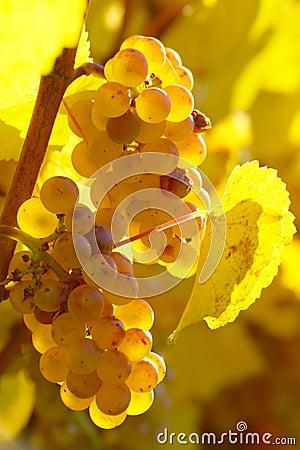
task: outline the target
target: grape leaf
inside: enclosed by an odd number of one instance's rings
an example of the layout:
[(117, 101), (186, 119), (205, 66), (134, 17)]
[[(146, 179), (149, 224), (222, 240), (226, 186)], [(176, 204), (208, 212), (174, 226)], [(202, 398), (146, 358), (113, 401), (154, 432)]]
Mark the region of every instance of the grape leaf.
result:
[(2, 67), (6, 69), (0, 72), (0, 83), (7, 87), (17, 84), (22, 80), (33, 78), (37, 74), (46, 75), (51, 72), (55, 60), (61, 53), (64, 48), (71, 48), (76, 46), (81, 30), (85, 11), (87, 4), (86, 0), (42, 0), (38, 1), (28, 0), (22, 2), (15, 0), (6, 1), (0, 0), (1, 23), (0, 34), (0, 50)]
[[(284, 184), (278, 176), (276, 170), (265, 167), (260, 167), (256, 160), (234, 169), (229, 178), (222, 201), (226, 220), (226, 240), (224, 250), (219, 264), (212, 275), (204, 283), (200, 284), (199, 279), (203, 265), (210, 250), (211, 240), (211, 229), (209, 225), (202, 245), (199, 266), (196, 276), (193, 291), (178, 325), (171, 337), (173, 340), (186, 326), (204, 319), (210, 328), (215, 329), (235, 320), (241, 310), (247, 309), (261, 294), (261, 290), (269, 285), (277, 273), (281, 258), (281, 250), (291, 242), (295, 229), (293, 224), (294, 216), (288, 209), (290, 204), (289, 195)], [(223, 216), (215, 214), (211, 219), (217, 221), (224, 220)]]
[(26, 425), (33, 411), (35, 400), (35, 389), (33, 381), (26, 376), (23, 370), (20, 370), (19, 372), (11, 374), (5, 374), (0, 377), (0, 403), (1, 407), (0, 412), (0, 442), (7, 442), (15, 438)]

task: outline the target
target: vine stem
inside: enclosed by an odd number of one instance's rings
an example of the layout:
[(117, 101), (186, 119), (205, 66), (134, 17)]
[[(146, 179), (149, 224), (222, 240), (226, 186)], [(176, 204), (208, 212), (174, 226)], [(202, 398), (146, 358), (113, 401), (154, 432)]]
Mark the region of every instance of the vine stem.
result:
[(4, 238), (9, 238), (15, 242), (17, 241), (21, 242), (26, 246), (34, 253), (40, 252), (40, 260), (44, 261), (50, 265), (52, 270), (61, 278), (65, 276), (67, 273), (55, 259), (49, 253), (40, 251), (41, 247), (45, 242), (45, 239), (39, 239), (35, 238), (24, 232), (18, 228), (5, 225), (0, 225), (0, 237)]
[[(26, 137), (23, 146), (16, 170), (5, 202), (0, 220), (0, 224), (14, 227), (18, 224), (16, 220), (18, 210), (22, 203), (32, 195), (36, 182), (46, 151), (56, 116), (64, 94), (68, 86), (74, 79), (74, 64), (77, 47), (70, 49), (64, 49), (61, 56), (57, 58), (52, 72), (47, 76), (42, 76), (40, 83), (36, 101)], [(1, 236), (0, 241), (1, 264), (0, 266), (0, 282), (6, 277), (9, 263), (14, 251), (16, 243)]]

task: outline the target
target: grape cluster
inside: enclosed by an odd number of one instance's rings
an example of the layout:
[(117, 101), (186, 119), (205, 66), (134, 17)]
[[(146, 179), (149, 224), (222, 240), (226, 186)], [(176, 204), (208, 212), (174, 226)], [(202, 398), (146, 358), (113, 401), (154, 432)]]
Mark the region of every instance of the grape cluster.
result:
[[(70, 127), (81, 139), (72, 152), (72, 164), (80, 176), (92, 179), (89, 192), (90, 206), (78, 202), (80, 190), (74, 181), (64, 176), (57, 176), (47, 179), (40, 189), (40, 198), (32, 198), (24, 202), (19, 209), (17, 219), (20, 229), (40, 243), (37, 249), (17, 252), (11, 260), (9, 270), (10, 275), (9, 298), (14, 309), (23, 314), (25, 324), (32, 333), (33, 346), (40, 354), (40, 371), (48, 381), (60, 384), (60, 396), (66, 406), (74, 410), (89, 409), (91, 420), (101, 428), (113, 428), (122, 423), (128, 415), (141, 414), (150, 408), (154, 397), (154, 389), (164, 378), (166, 368), (163, 358), (152, 350), (152, 336), (150, 332), (154, 320), (153, 311), (149, 303), (138, 297), (138, 282), (134, 275), (132, 260), (118, 251), (118, 242), (127, 234), (140, 236), (132, 244), (133, 257), (140, 262), (162, 264), (174, 277), (183, 278), (193, 275), (197, 264), (198, 250), (193, 244), (195, 236), (204, 232), (203, 218), (198, 218), (193, 227), (188, 221), (181, 230), (177, 222), (164, 229), (163, 224), (202, 208), (209, 208), (210, 197), (202, 187), (201, 175), (196, 169), (179, 165), (179, 157), (197, 166), (205, 159), (206, 149), (201, 133), (210, 126), (208, 119), (194, 107), (192, 74), (182, 63), (179, 55), (154, 38), (134, 35), (124, 41), (119, 51), (104, 67), (105, 80), (98, 90), (85, 92), (81, 98), (70, 104), (65, 102)], [(171, 155), (164, 165), (163, 174), (143, 170), (135, 175), (124, 177), (108, 190), (103, 176), (97, 177), (96, 172), (106, 166), (109, 177), (116, 169), (116, 162), (122, 160), (130, 173), (130, 159), (123, 156), (147, 154), (149, 152)], [(143, 254), (152, 249), (156, 235), (149, 236), (149, 229), (160, 231), (163, 235), (164, 246), (158, 238), (152, 258), (143, 261)], [(151, 188), (157, 190), (155, 205), (138, 193)], [(201, 202), (192, 194), (193, 185), (202, 193)], [(186, 270), (187, 261), (192, 256), (196, 258), (193, 267)], [(132, 213), (141, 202), (144, 206), (137, 214)], [(180, 257), (183, 244), (187, 250), (185, 258)], [(99, 200), (98, 192), (104, 188), (106, 194)], [(125, 222), (128, 216), (132, 217), (130, 223)], [(119, 291), (108, 288), (118, 286)]]
[[(172, 158), (164, 160), (164, 174), (150, 173), (146, 170), (142, 173), (119, 180), (99, 202), (96, 196), (100, 189), (106, 190), (101, 172), (100, 180), (96, 177), (91, 187), (91, 198), (97, 210), (96, 223), (103, 224), (110, 229), (113, 214), (123, 201), (131, 196), (131, 201), (115, 221), (114, 230), (114, 240), (120, 240), (125, 232), (127, 223), (123, 221), (143, 200), (143, 212), (134, 216), (130, 222), (129, 235), (138, 235), (167, 221), (210, 206), (210, 197), (202, 186), (202, 179), (200, 173), (192, 168), (181, 167), (183, 159), (196, 166), (202, 163), (206, 155), (206, 146), (201, 134), (210, 127), (210, 121), (205, 115), (194, 109), (194, 100), (191, 90), (193, 86), (193, 75), (183, 64), (177, 52), (164, 46), (157, 38), (136, 35), (126, 39), (115, 56), (106, 62), (104, 67), (105, 81), (97, 91), (86, 93), (85, 97), (66, 106), (69, 114), (69, 124), (74, 133), (83, 139), (75, 146), (72, 155), (74, 169), (83, 177), (93, 177), (96, 171), (109, 164), (109, 171), (116, 170), (114, 162), (127, 155), (144, 155), (150, 152), (171, 155)], [(197, 253), (190, 239), (196, 234), (192, 222), (186, 224), (184, 234), (178, 232), (178, 226), (164, 232), (165, 246), (158, 241), (156, 251), (147, 256), (147, 264), (158, 263), (164, 266), (175, 276), (182, 278), (193, 275), (194, 270), (185, 272), (189, 255)], [(161, 201), (162, 208), (154, 207), (142, 197), (134, 194), (150, 188), (160, 189), (162, 194), (156, 201)], [(139, 262), (144, 262), (141, 252), (146, 252), (154, 244), (149, 242), (149, 235), (133, 243), (134, 255)], [(185, 246), (187, 257), (182, 258), (181, 264), (172, 265), (177, 260), (181, 247)], [(131, 161), (123, 161), (122, 168), (122, 175), (130, 172)], [(201, 192), (202, 203), (191, 191), (192, 186)], [(166, 196), (166, 191), (184, 200), (180, 202), (173, 196)], [(203, 230), (203, 221), (199, 221), (199, 231)], [(163, 209), (168, 203), (168, 215)], [(195, 268), (197, 263), (195, 255)]]

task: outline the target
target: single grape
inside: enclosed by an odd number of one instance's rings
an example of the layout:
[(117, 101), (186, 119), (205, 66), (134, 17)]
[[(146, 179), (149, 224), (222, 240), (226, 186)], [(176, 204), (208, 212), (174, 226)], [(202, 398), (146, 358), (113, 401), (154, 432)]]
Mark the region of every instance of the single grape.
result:
[(117, 317), (121, 320), (125, 328), (126, 329), (136, 327), (145, 330), (150, 330), (154, 322), (154, 313), (152, 308), (150, 304), (146, 301), (142, 299), (133, 299), (131, 302), (125, 305), (117, 306), (115, 308), (115, 313)]
[(140, 122), (140, 129), (138, 135), (136, 136), (136, 140), (141, 143), (145, 143), (153, 141), (159, 138), (164, 134), (166, 126), (166, 121), (164, 120), (160, 122), (156, 123), (149, 123), (142, 120)]
[(58, 310), (60, 305), (60, 297), (62, 288), (61, 284), (57, 281), (52, 279), (47, 279), (43, 281), (41, 286), (36, 289), (33, 299), (36, 306), (42, 310), (48, 312), (53, 312)]
[(166, 121), (166, 123), (165, 136), (172, 141), (182, 141), (186, 139), (192, 134), (194, 126), (194, 121), (192, 115), (189, 115), (186, 119), (180, 122), (172, 122)]
[(164, 63), (166, 58), (166, 52), (163, 44), (157, 39), (153, 37), (145, 36), (140, 37), (134, 42), (133, 47), (141, 52), (145, 57), (148, 63), (148, 70), (149, 74), (154, 73), (156, 74), (160, 70)]
[(100, 358), (99, 363), (97, 370), (98, 375), (102, 381), (108, 384), (118, 384), (124, 382), (128, 377), (130, 373), (131, 369), (131, 363), (127, 356), (123, 353), (117, 350), (108, 350), (103, 353)]
[(143, 360), (132, 363), (132, 369), (130, 374), (126, 381), (127, 386), (132, 390), (138, 392), (146, 392), (150, 391), (155, 388), (158, 383), (158, 370), (156, 366), (152, 361), (148, 360)]
[(114, 118), (109, 118), (107, 122), (106, 130), (108, 137), (118, 144), (128, 144), (135, 140), (140, 130), (140, 120), (136, 113), (133, 109), (129, 109), (126, 113), (121, 116)]
[(99, 288), (99, 287), (103, 288), (104, 287), (109, 288), (114, 285), (117, 275), (117, 267), (114, 261), (107, 255), (103, 255), (99, 253), (92, 256), (85, 262), (83, 269), (83, 276), (85, 280), (85, 274), (91, 282), (87, 281), (87, 285), (88, 284), (93, 287)]
[(135, 362), (141, 360), (147, 353), (151, 351), (152, 345), (152, 334), (148, 331), (142, 330), (138, 328), (130, 328), (125, 331), (125, 335), (122, 340), (118, 345), (118, 350), (126, 354), (130, 360)]
[(131, 261), (124, 255), (118, 252), (113, 252), (111, 255), (111, 257), (115, 262), (117, 266), (117, 271), (122, 274), (125, 273), (133, 275), (133, 269)]
[(188, 138), (182, 141), (176, 143), (179, 153), (180, 157), (188, 161), (196, 166), (200, 166), (206, 157), (206, 146), (204, 141), (202, 137), (194, 133), (192, 133)]
[(126, 229), (126, 223), (124, 218), (122, 214), (118, 211), (113, 208), (106, 208), (98, 208), (96, 215), (95, 220), (96, 225), (101, 225), (107, 228), (110, 232), (114, 241), (117, 242), (121, 240), (125, 233)]
[(76, 135), (85, 139), (89, 139), (90, 136), (95, 133), (96, 128), (92, 120), (91, 113), (94, 104), (94, 100), (91, 98), (85, 98), (76, 101), (70, 106), (67, 105), (68, 115), (68, 123), (70, 128)]
[(150, 88), (146, 89), (139, 94), (135, 101), (136, 111), (139, 117), (144, 121), (148, 123), (159, 123), (165, 120), (169, 114), (171, 110), (171, 103), (167, 93), (163, 90), (155, 87)]
[(34, 330), (31, 337), (33, 346), (38, 352), (43, 354), (44, 353), (49, 349), (53, 347), (57, 346), (57, 344), (54, 340), (51, 333), (51, 325), (49, 324), (40, 324), (40, 327)]
[(36, 306), (33, 312), (36, 319), (40, 324), (52, 324), (56, 312), (54, 311), (51, 312), (42, 310)]
[(104, 297), (102, 293), (98, 290), (86, 285), (81, 285), (72, 290), (68, 298), (68, 310), (72, 316), (74, 316), (77, 320), (85, 322), (97, 319), (101, 314), (103, 310), (104, 306)]
[(19, 282), (14, 286), (10, 289), (9, 294), (10, 301), (12, 306), (16, 311), (24, 314), (33, 312), (35, 306), (33, 297), (30, 292), (30, 287), (31, 283), (28, 279), (23, 281)]
[(182, 61), (180, 55), (179, 56), (178, 52), (171, 48), (167, 47), (165, 49), (166, 53), (166, 57), (169, 59), (170, 63), (174, 66), (181, 65), (182, 63)]
[(17, 222), (19, 227), (25, 232), (36, 238), (41, 238), (47, 236), (51, 234), (55, 231), (57, 224), (57, 217), (46, 209), (39, 198), (31, 198), (22, 203), (17, 213)]
[[(84, 260), (87, 260), (91, 255), (91, 246), (88, 240), (83, 236), (78, 233), (64, 232), (55, 242), (53, 250), (53, 255), (56, 260), (61, 264), (63, 268), (67, 270), (73, 268), (79, 268), (81, 264), (78, 258), (79, 257)], [(73, 246), (75, 241), (75, 247)]]
[(167, 117), (166, 117), (168, 121), (175, 122), (179, 122), (184, 120), (192, 113), (194, 106), (194, 100), (193, 96), (189, 90), (183, 86), (177, 84), (173, 84), (165, 87), (164, 90), (170, 99), (171, 107), (170, 112)]
[(106, 414), (101, 411), (98, 407), (96, 401), (97, 400), (93, 400), (90, 406), (89, 410), (89, 414), (91, 419), (95, 425), (103, 429), (112, 429), (122, 424), (125, 420), (127, 415), (126, 411), (122, 412), (121, 414), (115, 415)]
[(98, 225), (96, 224), (94, 228), (95, 237), (98, 247), (100, 251), (103, 255), (110, 255), (112, 251), (114, 244), (111, 233), (110, 233), (109, 229), (102, 225)]
[(96, 165), (98, 169), (102, 167), (116, 159), (120, 157), (122, 152), (122, 145), (113, 141), (107, 134), (106, 131), (99, 131), (92, 136), (89, 142), (89, 149), (92, 159)]
[(103, 413), (111, 415), (118, 415), (125, 411), (129, 405), (131, 396), (130, 391), (128, 387), (125, 383), (117, 384), (112, 385), (112, 384), (103, 383), (100, 388), (96, 396), (96, 403), (98, 407)]
[(83, 323), (75, 318), (69, 313), (64, 313), (54, 318), (52, 325), (52, 336), (57, 345), (67, 346), (75, 340), (75, 339), (84, 338), (86, 334), (86, 329), (84, 323)]
[(80, 141), (74, 148), (71, 156), (72, 164), (74, 168), (78, 174), (84, 177), (89, 178), (98, 170), (98, 166), (92, 158), (88, 145), (86, 141)]
[(113, 63), (113, 58), (111, 58), (105, 63), (104, 68), (104, 75), (106, 80), (110, 82), (115, 82), (117, 81), (113, 73), (112, 65)]
[(126, 86), (131, 87), (135, 87), (143, 83), (147, 76), (148, 72), (148, 65), (147, 60), (143, 54), (139, 50), (132, 48), (127, 48), (119, 51), (114, 57), (111, 64), (112, 69), (112, 73), (116, 80), (120, 83)]
[(65, 218), (65, 223), (67, 230), (76, 233), (83, 234), (87, 234), (92, 228), (94, 224), (94, 217), (92, 211), (85, 205), (81, 204), (77, 204), (74, 210), (67, 211)]
[(157, 353), (153, 352), (150, 352), (146, 355), (145, 360), (149, 360), (153, 362), (156, 367), (158, 371), (158, 379), (157, 384), (161, 382), (164, 378), (166, 373), (166, 365), (164, 360), (162, 356)]
[(138, 283), (136, 278), (131, 275), (131, 273), (125, 273), (123, 274), (117, 273), (116, 277), (114, 281), (113, 292), (103, 289), (104, 294), (107, 299), (115, 305), (121, 305), (129, 303), (132, 299), (136, 297), (138, 293)]
[(66, 384), (68, 388), (76, 397), (81, 398), (89, 398), (95, 396), (101, 385), (103, 383), (98, 376), (96, 370), (90, 373), (84, 374), (78, 374), (69, 370), (66, 376)]
[(163, 167), (160, 167), (160, 170), (166, 174), (172, 172), (177, 167), (178, 161), (178, 149), (176, 144), (170, 140), (166, 138), (160, 138), (156, 140), (145, 144), (141, 151), (142, 153), (151, 152), (158, 153), (164, 153), (171, 156), (170, 158), (165, 158), (163, 163)]
[(138, 392), (131, 390), (131, 398), (130, 403), (127, 409), (127, 414), (129, 415), (133, 415), (133, 416), (142, 414), (148, 410), (152, 405), (154, 398), (154, 391), (152, 390), (145, 392)]
[(66, 350), (62, 347), (56, 346), (48, 349), (41, 357), (39, 363), (40, 370), (45, 379), (51, 382), (55, 383), (60, 382), (65, 380), (68, 370), (65, 360), (66, 356)]
[(115, 82), (106, 82), (96, 91), (95, 96), (95, 100), (93, 108), (93, 117), (98, 114), (103, 115), (107, 117), (117, 117), (125, 113), (129, 107), (130, 101), (130, 96), (128, 88), (122, 84)]
[(41, 188), (40, 195), (41, 201), (46, 209), (51, 212), (57, 214), (62, 214), (69, 210), (73, 208), (79, 195), (79, 191), (77, 186), (75, 182), (69, 178), (62, 176), (56, 176), (50, 178), (45, 181)]
[(66, 361), (67, 365), (71, 371), (80, 374), (87, 374), (95, 371), (99, 363), (99, 360), (102, 352), (97, 345), (93, 339), (86, 338), (82, 338), (73, 340), (67, 347)]
[(115, 317), (108, 316), (104, 316), (94, 321), (89, 322), (88, 326), (92, 337), (95, 341), (99, 348), (103, 350), (115, 349), (121, 343), (124, 338), (125, 334), (125, 330), (123, 325), (121, 321)]
[(94, 397), (88, 398), (80, 398), (73, 394), (69, 389), (65, 381), (61, 386), (60, 389), (60, 395), (61, 399), (65, 406), (66, 406), (70, 409), (76, 411), (80, 411), (88, 408), (90, 405)]

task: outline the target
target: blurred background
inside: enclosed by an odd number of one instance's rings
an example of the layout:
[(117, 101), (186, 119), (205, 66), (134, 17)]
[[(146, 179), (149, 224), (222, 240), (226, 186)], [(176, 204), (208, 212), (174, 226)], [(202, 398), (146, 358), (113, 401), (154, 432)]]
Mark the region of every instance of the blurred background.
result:
[[(0, 450), (70, 450), (146, 450), (161, 448), (155, 436), (166, 428), (171, 432), (195, 433), (236, 431), (236, 423), (246, 421), (249, 432), (270, 433), (275, 437), (295, 437), (300, 443), (300, 284), (299, 280), (300, 242), (298, 234), (291, 245), (285, 250), (278, 277), (249, 310), (241, 313), (235, 323), (215, 331), (209, 330), (204, 322), (185, 329), (174, 346), (167, 346), (166, 339), (176, 326), (188, 297), (193, 280), (186, 280), (170, 292), (150, 301), (157, 315), (153, 330), (154, 350), (164, 355), (168, 368), (166, 380), (157, 388), (155, 402), (148, 412), (139, 417), (129, 417), (117, 430), (101, 431), (90, 422), (86, 413), (69, 411), (59, 400), (57, 386), (43, 380), (38, 369), (38, 355), (24, 337), (17, 335), (19, 317), (6, 305), (1, 305), (0, 330), (0, 369), (5, 366), (0, 379), (0, 389), (7, 392), (7, 402), (0, 406), (1, 423), (8, 411), (18, 420), (18, 409), (27, 407), (28, 413), (21, 432), (13, 442), (0, 443)], [(91, 0), (87, 24), (91, 45), (91, 54), (96, 62), (103, 64), (117, 51), (122, 41), (131, 34), (145, 34), (157, 37), (167, 46), (179, 52), (185, 65), (193, 72), (195, 83), (193, 91), (196, 107), (211, 118), (213, 129), (204, 134), (209, 154), (201, 167), (221, 194), (232, 168), (249, 160), (257, 159), (260, 163), (276, 169), (290, 191), (291, 209), (296, 217), (295, 224), (299, 230), (300, 195), (300, 1), (294, 0)], [(17, 388), (23, 395), (19, 403), (9, 401)], [(163, 448), (180, 449), (182, 445), (168, 442)], [(247, 449), (258, 447), (239, 443), (234, 448)], [(23, 342), (21, 350), (12, 348), (13, 342)], [(6, 170), (13, 170), (14, 163), (6, 163)], [(9, 355), (4, 352), (11, 341)], [(6, 186), (0, 182), (0, 189), (5, 192)], [(223, 449), (233, 447), (224, 442)]]

